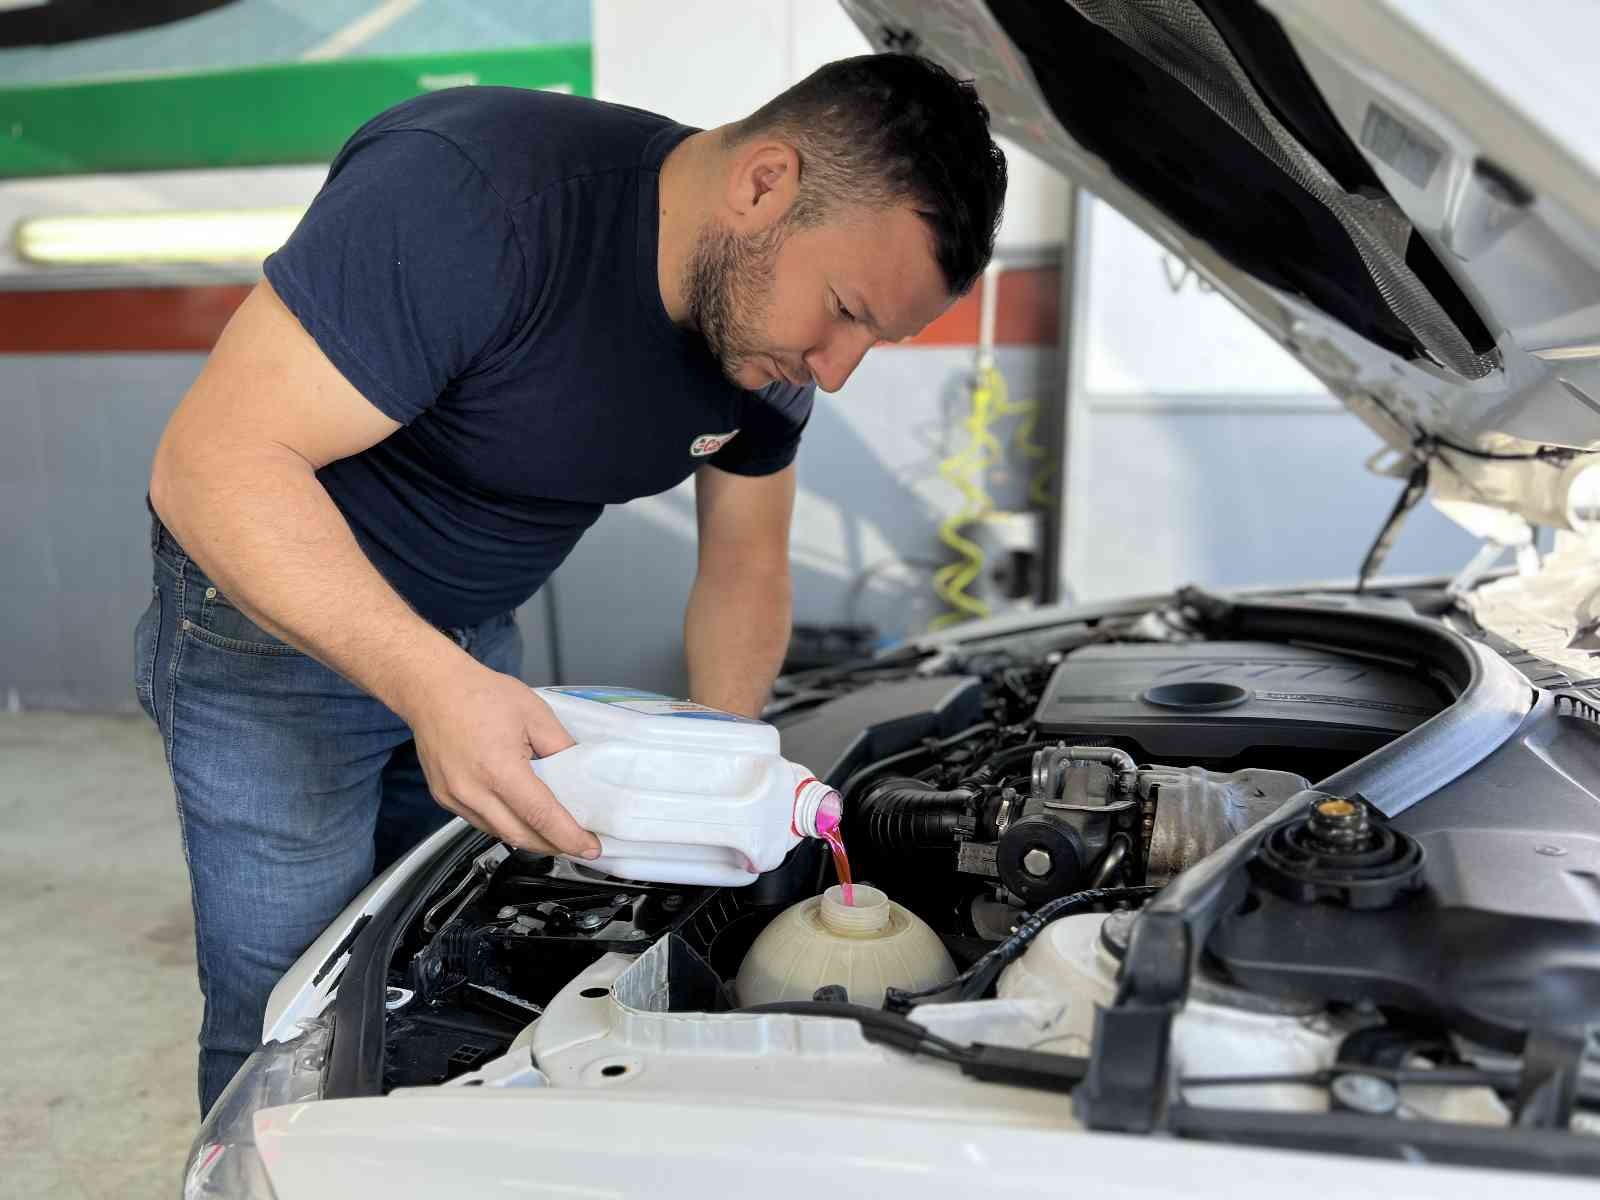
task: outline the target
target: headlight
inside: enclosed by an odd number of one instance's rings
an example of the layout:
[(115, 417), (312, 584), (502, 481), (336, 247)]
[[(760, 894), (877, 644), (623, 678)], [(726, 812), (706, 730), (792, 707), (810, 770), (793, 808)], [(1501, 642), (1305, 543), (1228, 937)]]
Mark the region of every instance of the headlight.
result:
[(327, 1048), (331, 1039), (331, 1020), (307, 1021), (305, 1033), (289, 1041), (263, 1045), (251, 1055), (215, 1103), (203, 1123), (192, 1148), (184, 1176), (183, 1200), (206, 1200), (225, 1197), (229, 1200), (274, 1200), (274, 1192), (255, 1145), (254, 1114), (263, 1109), (320, 1099)]

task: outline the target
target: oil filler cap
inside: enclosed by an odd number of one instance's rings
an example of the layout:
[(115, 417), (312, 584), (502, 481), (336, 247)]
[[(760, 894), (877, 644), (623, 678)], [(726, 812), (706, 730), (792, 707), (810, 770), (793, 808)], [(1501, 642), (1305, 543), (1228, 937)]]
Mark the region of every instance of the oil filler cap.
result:
[(1300, 816), (1270, 832), (1251, 865), (1251, 874), (1259, 885), (1288, 899), (1303, 903), (1334, 903), (1348, 908), (1369, 910), (1388, 907), (1405, 894), (1420, 888), (1425, 851), (1413, 838), (1390, 827), (1383, 815), (1362, 799), (1323, 795), (1312, 800)]
[(1157, 685), (1147, 689), (1138, 696), (1143, 702), (1159, 707), (1194, 712), (1222, 711), (1240, 706), (1252, 698), (1253, 693), (1247, 688), (1231, 683), (1207, 680), (1189, 680)]

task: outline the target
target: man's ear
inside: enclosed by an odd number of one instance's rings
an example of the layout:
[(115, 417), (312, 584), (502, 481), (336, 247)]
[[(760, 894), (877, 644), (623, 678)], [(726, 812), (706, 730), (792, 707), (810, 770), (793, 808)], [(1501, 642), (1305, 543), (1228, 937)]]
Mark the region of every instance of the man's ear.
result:
[(753, 141), (737, 151), (729, 177), (725, 199), (732, 222), (741, 232), (758, 232), (772, 227), (787, 214), (798, 193), (800, 166), (799, 154), (792, 145), (781, 141)]

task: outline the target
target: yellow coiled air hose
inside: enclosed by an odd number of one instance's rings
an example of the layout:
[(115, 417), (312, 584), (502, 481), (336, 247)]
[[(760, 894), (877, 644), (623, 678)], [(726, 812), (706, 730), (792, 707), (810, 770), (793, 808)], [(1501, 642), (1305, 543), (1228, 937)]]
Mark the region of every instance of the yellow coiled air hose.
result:
[(938, 538), (960, 557), (934, 573), (931, 586), (949, 609), (933, 618), (928, 628), (934, 631), (967, 619), (990, 616), (990, 605), (966, 591), (986, 567), (984, 548), (963, 532), (996, 515), (994, 501), (983, 485), (987, 471), (1006, 454), (991, 427), (996, 418), (1020, 416), (1012, 441), (1019, 458), (1038, 464), (1030, 480), (1026, 502), (1042, 509), (1051, 505), (1050, 483), (1055, 467), (1048, 450), (1034, 439), (1039, 415), (1037, 401), (1010, 403), (1006, 380), (995, 364), (994, 350), (1000, 267), (992, 261), (979, 282), (980, 332), (968, 414), (962, 425), (967, 435), (965, 447), (939, 464), (940, 475), (962, 494), (963, 506), (939, 525)]
[(989, 616), (989, 605), (964, 590), (978, 577), (985, 565), (984, 549), (961, 533), (963, 529), (984, 519), (994, 510), (993, 500), (982, 485), (983, 475), (1004, 451), (989, 427), (1004, 402), (1005, 382), (999, 371), (991, 365), (980, 368), (975, 375), (969, 412), (963, 426), (968, 436), (965, 447), (939, 464), (940, 475), (963, 495), (963, 507), (940, 523), (937, 536), (961, 558), (939, 569), (931, 578), (934, 591), (950, 608), (932, 619), (929, 630), (937, 630), (967, 618)]

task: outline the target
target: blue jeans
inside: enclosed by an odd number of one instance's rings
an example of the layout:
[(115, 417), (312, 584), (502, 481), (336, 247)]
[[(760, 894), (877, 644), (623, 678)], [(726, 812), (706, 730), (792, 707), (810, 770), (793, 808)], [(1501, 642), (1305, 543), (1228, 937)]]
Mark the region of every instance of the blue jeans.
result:
[[(200, 1032), (199, 1097), (203, 1115), (260, 1040), (266, 1001), (279, 977), (374, 875), (451, 818), (429, 795), (409, 729), (391, 710), (336, 673), (260, 628), (226, 599), (163, 526), (153, 519), (154, 595), (136, 630), (136, 688), (140, 703), (160, 728), (174, 786), (195, 917), (198, 976), (206, 1007)], [(512, 613), (467, 628), (444, 631), (477, 660), (507, 674), (518, 674), (523, 646)]]

